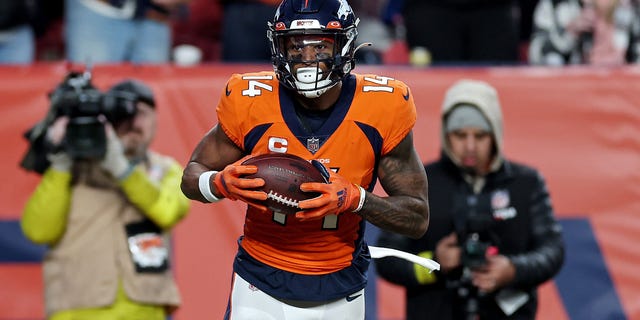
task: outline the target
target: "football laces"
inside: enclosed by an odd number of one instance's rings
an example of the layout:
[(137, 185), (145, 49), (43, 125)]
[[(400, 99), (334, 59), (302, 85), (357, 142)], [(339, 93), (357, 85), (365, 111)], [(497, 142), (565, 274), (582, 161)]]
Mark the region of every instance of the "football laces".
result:
[(284, 205), (297, 208), (298, 206), (298, 201), (294, 199), (282, 196), (272, 190), (271, 189), (267, 195), (268, 198)]

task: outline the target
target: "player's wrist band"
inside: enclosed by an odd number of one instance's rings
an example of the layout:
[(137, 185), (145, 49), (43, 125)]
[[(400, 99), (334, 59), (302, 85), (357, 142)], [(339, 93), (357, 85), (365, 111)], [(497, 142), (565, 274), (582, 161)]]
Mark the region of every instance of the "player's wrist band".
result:
[(365, 190), (362, 186), (357, 185), (357, 186), (359, 189), (360, 193), (359, 202), (357, 208), (351, 212), (358, 213), (363, 207), (365, 200), (366, 191)]
[(207, 171), (202, 173), (199, 177), (199, 189), (204, 198), (208, 201), (212, 203), (220, 201), (222, 199), (215, 196), (212, 192), (210, 186), (210, 182), (211, 176), (219, 172), (217, 171)]

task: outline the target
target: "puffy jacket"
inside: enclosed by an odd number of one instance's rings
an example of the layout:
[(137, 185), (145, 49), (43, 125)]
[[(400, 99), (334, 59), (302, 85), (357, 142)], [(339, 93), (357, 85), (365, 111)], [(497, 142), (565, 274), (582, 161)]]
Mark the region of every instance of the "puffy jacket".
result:
[[(516, 277), (509, 287), (529, 293), (529, 301), (512, 316), (521, 319), (534, 319), (537, 306), (536, 287), (551, 278), (560, 270), (564, 256), (564, 248), (560, 228), (554, 216), (548, 192), (543, 179), (537, 171), (521, 164), (505, 161), (499, 170), (488, 175), (486, 183), (479, 196), (485, 195), (494, 199), (498, 198), (504, 201), (506, 195), (508, 204), (490, 211), (495, 221), (490, 228), (496, 239), (482, 239), (497, 246), (499, 252), (510, 258), (516, 268)], [(471, 188), (464, 180), (458, 169), (444, 154), (440, 160), (429, 164), (425, 167), (430, 183), (429, 193), (431, 217), (429, 229), (423, 238), (414, 240), (391, 233), (382, 233), (377, 245), (395, 248), (424, 256), (426, 252), (433, 252), (439, 240), (455, 231), (456, 210), (464, 210), (463, 201), (474, 194)], [(435, 272), (435, 281), (427, 284), (418, 283), (413, 263), (393, 258), (387, 258), (376, 261), (376, 267), (380, 276), (389, 281), (406, 287), (407, 320), (418, 319), (455, 319), (453, 310), (460, 309), (462, 301), (458, 298), (455, 286), (461, 275), (461, 269), (445, 277)], [(493, 295), (482, 298), (482, 309), (488, 311), (482, 319), (509, 319), (497, 308)], [(515, 217), (508, 216), (515, 211)]]

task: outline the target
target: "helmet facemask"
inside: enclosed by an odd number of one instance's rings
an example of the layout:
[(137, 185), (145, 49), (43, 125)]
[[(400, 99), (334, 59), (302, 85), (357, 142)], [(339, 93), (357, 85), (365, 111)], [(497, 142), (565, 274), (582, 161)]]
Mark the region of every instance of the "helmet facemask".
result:
[[(344, 2), (338, 1), (335, 7), (340, 14), (334, 13), (327, 15), (322, 10), (318, 11), (300, 12), (287, 14), (285, 1), (278, 10), (273, 23), (269, 22), (269, 28), (267, 35), (271, 44), (272, 60), (275, 72), (282, 85), (308, 98), (317, 98), (341, 81), (355, 66), (354, 56), (358, 20)], [(309, 50), (315, 50), (315, 57), (310, 59), (311, 54)]]

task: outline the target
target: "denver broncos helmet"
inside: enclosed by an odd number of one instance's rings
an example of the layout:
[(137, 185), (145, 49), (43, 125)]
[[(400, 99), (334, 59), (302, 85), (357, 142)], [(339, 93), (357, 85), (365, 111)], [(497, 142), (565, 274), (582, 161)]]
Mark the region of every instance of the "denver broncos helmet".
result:
[[(355, 66), (354, 54), (356, 50), (355, 45), (357, 34), (357, 25), (359, 21), (346, 0), (284, 0), (277, 9), (273, 21), (268, 23), (269, 28), (267, 36), (271, 44), (272, 60), (274, 69), (281, 84), (289, 89), (294, 90), (308, 98), (318, 97), (343, 79)], [(317, 54), (315, 61), (305, 60), (304, 63), (312, 65), (316, 63), (314, 68), (303, 68), (293, 75), (293, 65), (304, 62), (301, 58), (289, 57), (285, 43), (290, 37), (309, 36), (318, 36), (328, 39), (333, 43), (333, 54), (330, 56), (326, 54)], [(319, 68), (320, 63), (325, 63), (328, 67), (326, 74)]]

